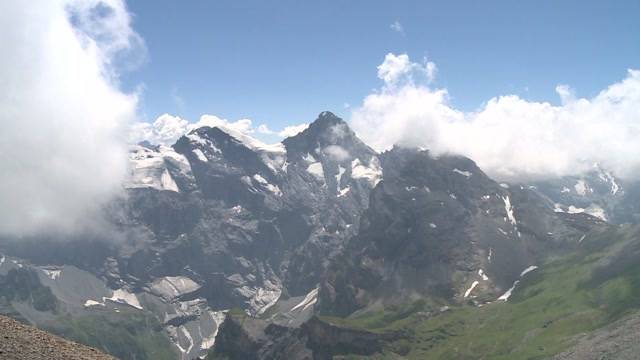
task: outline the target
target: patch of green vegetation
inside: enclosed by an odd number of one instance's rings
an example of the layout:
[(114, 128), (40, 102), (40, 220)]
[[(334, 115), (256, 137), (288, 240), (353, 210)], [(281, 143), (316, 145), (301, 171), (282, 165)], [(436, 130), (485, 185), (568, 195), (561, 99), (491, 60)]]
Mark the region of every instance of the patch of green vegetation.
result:
[(638, 228), (624, 227), (589, 235), (577, 252), (570, 256), (547, 263), (523, 278), (508, 302), (496, 301), (486, 304), (481, 307), (466, 305), (454, 307), (447, 311), (435, 311), (437, 304), (426, 302), (395, 308), (390, 308), (358, 317), (343, 319), (324, 317), (324, 320), (342, 326), (368, 330), (381, 333), (401, 331), (406, 337), (387, 344), (385, 352), (379, 356), (384, 359), (405, 358), (414, 359), (543, 359), (562, 351), (574, 343), (576, 335), (594, 330), (640, 309), (640, 260), (640, 240)]
[(138, 311), (122, 309), (120, 313), (94, 314), (79, 316), (62, 315), (48, 325), (42, 324), (45, 329), (60, 336), (100, 349), (121, 359), (150, 360), (176, 359), (176, 355), (167, 338), (164, 334), (161, 325), (152, 315)]

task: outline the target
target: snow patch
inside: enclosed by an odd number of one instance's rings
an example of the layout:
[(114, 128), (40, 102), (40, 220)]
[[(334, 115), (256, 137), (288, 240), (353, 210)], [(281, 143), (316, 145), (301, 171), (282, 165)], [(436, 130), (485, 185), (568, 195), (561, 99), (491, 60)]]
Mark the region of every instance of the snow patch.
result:
[(150, 287), (151, 292), (164, 298), (169, 299), (173, 299), (198, 290), (201, 286), (190, 278), (182, 276), (168, 276), (155, 280)]
[(139, 302), (139, 301), (136, 295), (129, 292), (122, 288), (114, 291), (112, 296), (108, 298), (103, 296), (103, 301), (109, 300), (113, 302), (129, 305), (137, 309), (141, 310), (143, 309)]
[(162, 187), (164, 190), (168, 190), (176, 192), (179, 192), (179, 189), (176, 183), (170, 174), (167, 169), (165, 169), (161, 176), (161, 179), (160, 179)]
[(205, 162), (205, 163), (209, 161), (201, 149), (195, 148), (197, 149), (193, 149), (192, 151), (200, 161)]
[(324, 179), (324, 170), (322, 164), (319, 162), (316, 162), (309, 164), (306, 170), (317, 179), (321, 181), (325, 180)]
[(303, 300), (292, 308), (291, 308), (290, 312), (296, 311), (296, 310), (301, 308), (301, 312), (305, 310), (316, 303), (318, 298), (318, 294), (319, 288), (315, 288), (308, 293)]
[(55, 280), (60, 277), (62, 270), (56, 270), (42, 269), (45, 274), (52, 280)]
[(465, 291), (464, 298), (467, 298), (479, 283), (478, 281), (474, 281), (470, 287)]
[(338, 197), (342, 197), (346, 196), (349, 192), (350, 190), (350, 186), (348, 186), (342, 189), (338, 192)]
[(453, 171), (454, 172), (464, 176), (468, 178), (468, 177), (472, 176), (472, 173), (468, 171), (462, 171), (456, 168), (454, 168)]
[(369, 163), (367, 167), (359, 161), (361, 160), (356, 158), (356, 159), (351, 162), (352, 171), (351, 174), (352, 178), (357, 179), (366, 179), (370, 183), (372, 187), (375, 187), (382, 178), (382, 170), (379, 161), (376, 157), (372, 157)]
[(268, 182), (265, 178), (258, 174), (254, 174), (253, 179), (255, 180), (265, 188), (269, 191), (278, 196), (282, 196), (282, 193), (279, 187)]
[(537, 269), (538, 269), (538, 267), (534, 265), (528, 267), (521, 272), (520, 277), (522, 277), (528, 273)]
[(479, 269), (478, 271), (478, 275), (485, 281), (488, 281), (489, 279), (485, 273), (484, 273), (483, 269)]
[(509, 220), (514, 226), (517, 226), (517, 222), (515, 216), (514, 217), (513, 207), (511, 204), (509, 196), (508, 195), (504, 197), (502, 197), (502, 198), (504, 202), (505, 208), (506, 213)]
[(508, 300), (512, 294), (513, 291), (518, 284), (519, 284), (519, 280), (517, 280), (513, 283), (512, 287), (507, 290), (504, 294), (500, 296), (497, 300), (508, 301)]
[(574, 186), (576, 193), (582, 196), (585, 196), (587, 193), (592, 191), (589, 187), (585, 182), (584, 180), (578, 180), (576, 184)]
[(307, 162), (308, 163), (313, 163), (317, 162), (316, 158), (312, 155), (309, 153), (307, 153), (304, 157), (303, 155), (303, 160)]
[(594, 204), (591, 204), (588, 208), (584, 209), (585, 208), (579, 208), (572, 205), (568, 208), (567, 212), (571, 214), (574, 214), (585, 213), (592, 216), (596, 217), (604, 221), (607, 221), (607, 217), (605, 211), (600, 207)]
[(104, 303), (89, 299), (88, 301), (87, 299), (83, 306), (86, 307), (99, 306), (103, 306), (104, 308), (105, 304)]
[[(500, 296), (497, 300), (508, 301), (508, 300), (512, 294), (516, 287), (520, 282), (520, 280), (516, 280), (513, 284), (511, 288), (507, 290), (504, 294)], [(521, 278), (524, 276), (528, 273), (537, 269), (538, 267), (534, 265), (528, 267), (521, 272), (520, 277)]]
[(173, 170), (178, 172), (185, 177), (192, 178), (191, 168), (187, 159), (182, 155), (175, 152), (172, 148), (160, 145), (152, 148), (140, 145), (135, 145), (130, 148), (129, 155), (129, 175), (124, 184), (124, 188), (154, 188), (159, 190), (180, 191), (170, 172), (168, 165)]

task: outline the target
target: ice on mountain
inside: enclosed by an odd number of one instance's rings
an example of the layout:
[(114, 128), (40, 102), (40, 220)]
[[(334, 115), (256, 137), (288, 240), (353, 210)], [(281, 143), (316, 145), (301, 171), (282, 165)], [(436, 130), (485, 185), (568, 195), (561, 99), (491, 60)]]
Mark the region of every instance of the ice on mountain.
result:
[(151, 292), (159, 296), (169, 300), (179, 297), (186, 294), (192, 293), (200, 288), (201, 286), (190, 278), (182, 276), (168, 276), (157, 279), (153, 282), (150, 287)]
[(192, 177), (191, 168), (187, 159), (182, 155), (175, 152), (172, 148), (162, 145), (152, 148), (140, 145), (136, 145), (131, 147), (129, 154), (130, 175), (124, 184), (124, 188), (154, 188), (160, 190), (166, 190), (179, 192), (179, 189), (169, 170), (169, 166), (176, 170), (185, 177)]
[(279, 196), (283, 195), (279, 187), (268, 182), (265, 178), (258, 174), (254, 174), (253, 179), (255, 180), (265, 188), (269, 191), (278, 196)]
[(168, 190), (176, 192), (179, 192), (179, 189), (176, 183), (170, 174), (167, 169), (165, 169), (161, 176), (160, 183), (161, 181), (161, 185), (164, 190)]
[(464, 298), (467, 298), (479, 283), (478, 281), (473, 281), (472, 285), (466, 290), (464, 294)]
[(352, 171), (351, 176), (355, 179), (365, 179), (370, 182), (371, 186), (375, 186), (382, 178), (382, 171), (381, 167), (377, 158), (372, 157), (367, 166), (361, 163), (360, 159), (356, 159), (351, 162)]
[(511, 204), (509, 196), (508, 195), (502, 198), (505, 206), (505, 210), (507, 215), (507, 217), (511, 223), (515, 226), (518, 224), (514, 215), (513, 207)]
[(589, 191), (589, 193), (592, 192), (592, 189), (586, 184), (584, 180), (578, 180), (574, 186), (576, 193), (582, 196), (585, 196)]
[(607, 217), (605, 212), (602, 208), (597, 205), (593, 204), (592, 204), (587, 208), (580, 208), (573, 205), (569, 205), (567, 212), (571, 214), (574, 214), (585, 213), (598, 218), (604, 221), (607, 221)]
[(105, 306), (105, 304), (104, 303), (89, 299), (88, 301), (87, 299), (83, 305), (84, 307), (101, 306)]
[(103, 297), (103, 301), (109, 300), (113, 302), (129, 305), (137, 309), (142, 310), (142, 308), (136, 295), (129, 292), (122, 288), (114, 291), (111, 297)]
[(478, 275), (485, 281), (488, 281), (489, 280), (488, 276), (484, 273), (483, 269), (479, 269), (478, 271)]
[(347, 192), (348, 194), (350, 190), (350, 186), (348, 186), (342, 189), (338, 192), (338, 197), (343, 197), (347, 195)]
[(472, 173), (468, 171), (463, 171), (456, 168), (454, 168), (453, 171), (454, 172), (462, 175), (466, 177), (468, 177), (472, 176)]
[(315, 288), (308, 293), (303, 300), (292, 308), (289, 312), (293, 312), (299, 309), (302, 311), (306, 310), (309, 307), (313, 305), (317, 302), (319, 289)]
[(55, 280), (59, 278), (61, 274), (62, 270), (56, 269), (57, 270), (42, 269), (42, 270), (51, 280)]
[(528, 267), (521, 272), (520, 277), (522, 277), (528, 273), (537, 269), (538, 269), (538, 267), (534, 265)]
[(319, 162), (316, 162), (309, 164), (306, 170), (317, 179), (321, 181), (325, 180), (324, 179), (324, 170), (322, 164)]
[(192, 151), (200, 161), (204, 162), (208, 162), (209, 161), (201, 149), (197, 148), (195, 149), (192, 150)]

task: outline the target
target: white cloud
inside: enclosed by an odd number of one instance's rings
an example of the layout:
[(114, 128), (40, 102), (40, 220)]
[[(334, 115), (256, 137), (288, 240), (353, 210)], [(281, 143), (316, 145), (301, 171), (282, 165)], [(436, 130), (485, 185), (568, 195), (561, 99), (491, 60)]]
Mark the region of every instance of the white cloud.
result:
[(200, 118), (198, 122), (193, 123), (179, 117), (168, 114), (163, 114), (152, 123), (141, 122), (132, 124), (130, 130), (129, 143), (136, 143), (145, 140), (155, 144), (159, 144), (172, 145), (182, 136), (195, 129), (203, 126), (218, 127), (231, 133), (239, 133), (246, 136), (252, 136), (257, 134), (268, 135), (275, 135), (281, 138), (293, 136), (307, 128), (309, 124), (303, 124), (288, 126), (278, 132), (272, 130), (264, 123), (255, 128), (251, 119), (242, 119), (235, 121), (231, 121), (212, 115), (205, 114)]
[(126, 169), (125, 127), (134, 118), (137, 101), (136, 96), (120, 92), (116, 85), (118, 74), (113, 65), (132, 57), (130, 52), (142, 48), (142, 41), (132, 29), (129, 15), (122, 0), (88, 1), (68, 0), (44, 1), (10, 1), (3, 4), (0, 14), (0, 54), (0, 166), (0, 234), (21, 236), (40, 232), (72, 231), (84, 225), (115, 192), (119, 191)]
[(384, 62), (377, 67), (379, 78), (384, 81), (386, 87), (393, 87), (400, 84), (411, 84), (425, 77), (428, 83), (433, 81), (437, 72), (437, 68), (435, 64), (424, 59), (423, 64), (411, 62), (407, 54), (396, 55), (392, 53), (388, 53), (385, 57)]
[(640, 170), (640, 107), (640, 71), (629, 70), (627, 77), (605, 89), (591, 99), (577, 98), (568, 86), (557, 86), (563, 105), (555, 106), (546, 102), (531, 102), (514, 95), (493, 97), (480, 110), (473, 112), (463, 112), (449, 105), (447, 89), (433, 89), (417, 82), (410, 69), (424, 66), (409, 62), (408, 57), (389, 54), (378, 69), (379, 77), (385, 82), (382, 88), (367, 96), (360, 107), (353, 109), (351, 123), (361, 139), (379, 150), (388, 149), (394, 144), (428, 147), (436, 154), (451, 153), (463, 154), (473, 159), (489, 174), (501, 179), (519, 179), (580, 173), (598, 163), (623, 177), (637, 175)]
[(282, 130), (278, 133), (279, 136), (285, 138), (294, 136), (301, 132), (305, 130), (310, 126), (306, 123), (302, 123), (302, 124), (287, 126)]
[(323, 151), (326, 154), (336, 161), (341, 162), (351, 158), (350, 154), (347, 150), (340, 146), (336, 145), (331, 145), (324, 148)]
[(399, 33), (404, 34), (404, 29), (402, 25), (399, 21), (394, 21), (390, 26), (390, 28), (391, 30)]
[(257, 131), (259, 133), (267, 135), (272, 135), (276, 133), (270, 129), (267, 124), (262, 124), (258, 126)]

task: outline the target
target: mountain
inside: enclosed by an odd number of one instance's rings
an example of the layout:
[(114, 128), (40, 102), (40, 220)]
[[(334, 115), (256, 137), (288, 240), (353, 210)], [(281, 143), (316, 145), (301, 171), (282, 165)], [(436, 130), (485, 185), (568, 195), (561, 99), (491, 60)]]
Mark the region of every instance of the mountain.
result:
[(554, 212), (553, 205), (530, 188), (502, 185), (489, 178), (469, 159), (456, 156), (433, 157), (428, 151), (396, 148), (381, 155), (384, 179), (372, 192), (369, 208), (363, 214), (359, 234), (351, 239), (341, 257), (332, 264), (320, 290), (319, 308), (326, 313), (346, 316), (364, 307), (428, 297), (433, 297), (458, 303), (469, 301), (480, 303), (492, 301), (505, 294), (523, 271), (539, 264), (551, 255), (557, 256), (573, 249), (588, 230), (599, 225), (599, 221), (589, 216), (579, 216)]
[[(636, 182), (619, 179), (599, 167), (581, 176), (545, 179), (526, 184), (500, 183), (486, 175), (471, 159), (452, 155), (435, 156), (426, 150), (400, 147), (379, 154), (361, 141), (342, 119), (324, 111), (306, 130), (271, 146), (227, 127), (200, 127), (179, 138), (173, 146), (141, 143), (130, 147), (130, 173), (120, 195), (104, 208), (106, 221), (92, 232), (63, 237), (55, 233), (18, 239), (0, 238), (0, 312), (124, 359), (190, 359), (198, 357), (257, 359), (288, 358), (299, 359), (350, 356), (474, 358), (474, 354), (539, 354), (526, 342), (501, 343), (490, 351), (491, 335), (501, 341), (500, 328), (544, 347), (545, 357), (568, 349), (574, 332), (557, 330), (549, 346), (543, 338), (547, 313), (567, 317), (570, 311), (595, 311), (617, 297), (627, 299), (619, 308), (632, 313), (635, 303), (627, 301), (637, 287), (624, 268), (609, 267), (607, 281), (631, 282), (602, 291), (596, 281), (578, 291), (573, 281), (585, 281), (611, 258), (622, 264), (633, 259), (636, 229), (620, 224), (637, 220)], [(583, 326), (570, 323), (582, 332), (613, 326), (625, 317), (617, 313)], [(462, 338), (472, 343), (476, 332), (487, 332), (477, 340), (484, 348), (460, 351)], [(629, 260), (615, 257), (621, 247), (628, 250)], [(533, 321), (529, 326), (516, 321), (519, 316)]]
[(555, 211), (571, 213), (587, 213), (614, 224), (637, 223), (640, 219), (640, 182), (633, 179), (622, 179), (615, 176), (612, 172), (605, 169), (598, 164), (594, 164), (590, 170), (581, 175), (550, 178), (536, 181), (532, 183), (536, 190), (554, 202)]
[[(27, 238), (16, 241), (4, 238), (0, 252), (7, 255), (6, 267), (15, 261), (36, 274), (43, 286), (50, 287), (65, 313), (80, 318), (104, 313), (116, 301), (119, 311), (140, 312), (160, 323), (176, 352), (186, 359), (203, 354), (212, 345), (225, 311), (238, 306), (254, 316), (264, 314), (280, 300), (291, 303), (315, 290), (331, 258), (340, 251), (346, 240), (358, 231), (360, 213), (368, 206), (370, 192), (380, 179), (381, 171), (377, 153), (359, 140), (345, 122), (325, 111), (306, 130), (276, 145), (269, 145), (227, 128), (201, 127), (182, 137), (171, 147), (142, 143), (130, 148), (131, 173), (125, 185), (126, 193), (104, 209), (112, 225), (105, 232), (57, 240), (54, 236)], [(53, 317), (13, 303), (11, 308), (38, 326), (54, 322)], [(79, 290), (74, 283), (84, 283), (89, 285)], [(145, 352), (143, 345), (130, 345)]]

